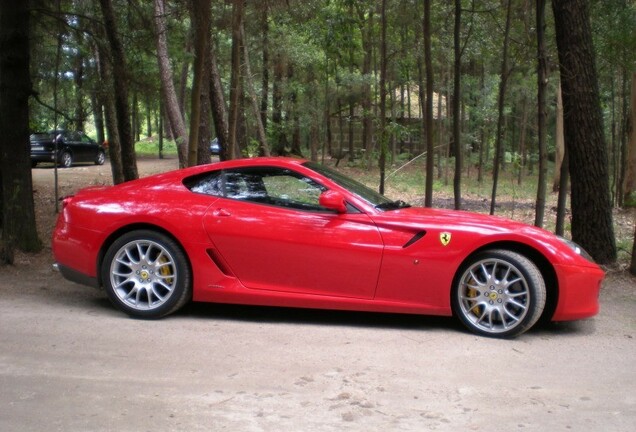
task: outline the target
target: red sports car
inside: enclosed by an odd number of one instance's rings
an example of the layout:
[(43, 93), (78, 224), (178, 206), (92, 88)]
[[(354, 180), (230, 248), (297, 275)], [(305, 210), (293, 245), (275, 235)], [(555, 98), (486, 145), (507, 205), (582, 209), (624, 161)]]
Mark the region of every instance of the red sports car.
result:
[(513, 337), (529, 329), (541, 318), (558, 321), (588, 318), (599, 312), (598, 296), (604, 273), (579, 246), (543, 230), (514, 221), (472, 213), (412, 207), (401, 201), (392, 201), (342, 174), (314, 162), (284, 158), (255, 158), (204, 165), (156, 175), (114, 186), (87, 188), (64, 200), (51, 243), (57, 267), (68, 280), (103, 288), (114, 305), (133, 317), (157, 318), (174, 312), (190, 300), (207, 302), (456, 316), (473, 332), (486, 336)]

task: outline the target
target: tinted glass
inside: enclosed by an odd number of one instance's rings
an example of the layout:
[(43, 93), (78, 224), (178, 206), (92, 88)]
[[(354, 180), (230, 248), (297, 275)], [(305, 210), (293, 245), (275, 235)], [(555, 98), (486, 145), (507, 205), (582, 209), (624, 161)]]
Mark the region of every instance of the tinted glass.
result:
[(326, 188), (309, 178), (305, 177), (294, 171), (275, 167), (251, 167), (231, 170), (217, 171), (193, 177), (184, 182), (185, 186), (194, 192), (217, 196), (221, 196), (232, 199), (301, 210), (320, 211), (328, 211), (319, 205), (319, 196)]

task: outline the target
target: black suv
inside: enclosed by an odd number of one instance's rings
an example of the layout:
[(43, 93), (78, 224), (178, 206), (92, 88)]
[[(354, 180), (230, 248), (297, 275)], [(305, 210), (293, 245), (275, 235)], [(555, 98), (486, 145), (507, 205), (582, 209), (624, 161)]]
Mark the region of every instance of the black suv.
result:
[[(30, 135), (31, 153), (31, 159), (32, 167), (34, 167), (40, 162), (54, 162), (63, 167), (71, 167), (74, 162), (90, 162), (101, 166), (105, 161), (106, 156), (104, 148), (99, 144), (82, 132), (57, 130), (49, 132), (37, 132)], [(57, 158), (55, 155), (55, 141), (57, 140), (58, 149)]]

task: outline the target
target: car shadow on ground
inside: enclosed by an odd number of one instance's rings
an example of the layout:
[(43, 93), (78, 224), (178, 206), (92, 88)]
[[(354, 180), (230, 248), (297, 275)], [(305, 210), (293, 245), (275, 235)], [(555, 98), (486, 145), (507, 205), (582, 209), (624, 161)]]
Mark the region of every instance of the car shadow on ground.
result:
[(594, 334), (596, 331), (596, 321), (594, 317), (590, 319), (573, 321), (555, 322), (540, 322), (528, 332), (541, 337), (550, 337), (554, 336), (565, 337), (571, 336), (575, 337), (588, 336)]
[(239, 305), (206, 303), (191, 303), (175, 316), (185, 316), (198, 319), (208, 319), (262, 323), (344, 326), (366, 328), (385, 328), (411, 330), (431, 329), (460, 331), (464, 328), (451, 317), (430, 316), (368, 312), (311, 309)]
[[(323, 326), (404, 330), (411, 331), (456, 332), (468, 335), (473, 335), (454, 317), (432, 316), (422, 315), (311, 309), (207, 303), (192, 302), (179, 311), (160, 320), (176, 320), (189, 319), (214, 322), (223, 321), (232, 321), (264, 324), (293, 324), (313, 326)], [(563, 337), (580, 337), (592, 335), (596, 332), (595, 318), (577, 321), (559, 322), (539, 322), (525, 334), (542, 338)], [(119, 316), (123, 319), (132, 319), (116, 309), (107, 298), (96, 298), (89, 301), (93, 310), (92, 315), (99, 315), (101, 311), (109, 316)]]

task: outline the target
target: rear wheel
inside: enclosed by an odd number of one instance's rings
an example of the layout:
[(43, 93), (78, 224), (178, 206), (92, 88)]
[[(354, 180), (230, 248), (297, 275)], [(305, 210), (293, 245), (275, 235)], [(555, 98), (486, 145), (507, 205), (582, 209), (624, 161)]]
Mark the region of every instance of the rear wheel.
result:
[(94, 161), (96, 165), (102, 165), (105, 163), (105, 159), (106, 159), (105, 153), (103, 150), (99, 150), (97, 155), (95, 161)]
[(166, 235), (148, 230), (141, 230), (128, 233), (119, 238), (109, 247), (102, 265), (102, 282), (111, 302), (116, 306), (131, 316), (141, 318), (158, 318), (174, 312), (183, 306), (191, 298), (191, 273), (186, 256), (178, 244)]
[(63, 151), (60, 157), (59, 165), (64, 168), (68, 168), (72, 166), (73, 162), (73, 158), (72, 154), (68, 151)]
[(546, 301), (546, 289), (544, 279), (535, 264), (523, 255), (507, 250), (489, 250), (477, 254), (459, 270), (454, 282), (453, 295), (453, 307), (455, 313), (466, 327), (475, 333), (486, 336), (506, 338), (518, 336), (533, 326), (542, 314)]

